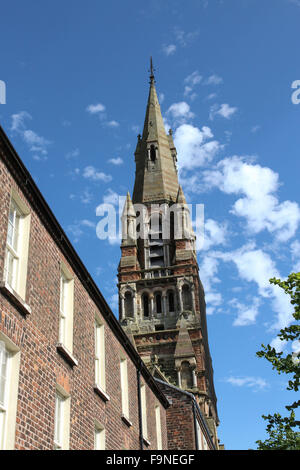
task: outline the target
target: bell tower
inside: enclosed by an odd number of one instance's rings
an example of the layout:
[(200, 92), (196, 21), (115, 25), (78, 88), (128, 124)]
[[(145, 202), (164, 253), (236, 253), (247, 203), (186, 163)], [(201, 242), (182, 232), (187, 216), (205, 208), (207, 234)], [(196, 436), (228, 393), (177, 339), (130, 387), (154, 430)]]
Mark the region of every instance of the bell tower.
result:
[(194, 394), (206, 419), (216, 446), (218, 446), (217, 433), (218, 419), (213, 377), (213, 370), (208, 341), (205, 296), (199, 273), (195, 244), (196, 239), (191, 222), (191, 217), (182, 188), (179, 184), (177, 168), (177, 154), (171, 130), (166, 133), (156, 91), (154, 73), (151, 58), (150, 67), (150, 86), (143, 132), (138, 138), (135, 154), (136, 172), (132, 200), (128, 192), (122, 216), (122, 232), (121, 255), (118, 271), (119, 307), (119, 321), (143, 360), (154, 376)]

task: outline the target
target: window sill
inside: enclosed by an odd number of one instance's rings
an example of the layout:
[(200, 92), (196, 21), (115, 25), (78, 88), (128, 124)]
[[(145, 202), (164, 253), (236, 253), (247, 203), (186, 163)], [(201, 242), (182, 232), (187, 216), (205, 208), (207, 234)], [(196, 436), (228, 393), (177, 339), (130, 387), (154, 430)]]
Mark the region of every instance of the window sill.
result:
[(110, 398), (98, 384), (95, 384), (93, 388), (94, 388), (95, 393), (97, 393), (105, 402), (110, 401)]
[(122, 421), (129, 427), (133, 426), (132, 425), (132, 422), (125, 416), (127, 415), (122, 414), (121, 417)]
[(22, 314), (26, 315), (31, 314), (31, 309), (29, 306), (11, 286), (5, 281), (0, 281), (0, 289), (3, 293), (14, 305), (17, 309), (21, 311)]
[(143, 442), (148, 448), (151, 444), (150, 441), (147, 441), (149, 440), (143, 437)]
[(58, 343), (57, 346), (57, 350), (63, 357), (72, 367), (74, 366), (78, 366), (78, 362), (74, 357), (68, 350), (63, 343)]

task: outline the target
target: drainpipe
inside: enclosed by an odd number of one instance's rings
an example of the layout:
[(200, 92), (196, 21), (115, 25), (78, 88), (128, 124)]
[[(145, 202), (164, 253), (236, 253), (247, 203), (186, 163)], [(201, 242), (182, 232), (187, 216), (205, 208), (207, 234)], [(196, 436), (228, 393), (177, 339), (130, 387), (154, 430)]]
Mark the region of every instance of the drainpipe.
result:
[(140, 450), (143, 450), (143, 439), (142, 422), (142, 418), (141, 399), (141, 384), (140, 375), (141, 377), (140, 364), (137, 369), (137, 383), (138, 403), (138, 407), (139, 427), (139, 434), (140, 446)]
[(197, 421), (196, 414), (195, 403), (193, 399), (192, 404), (193, 415), (194, 425), (194, 430), (195, 438), (196, 450), (199, 450), (199, 438), (198, 434)]

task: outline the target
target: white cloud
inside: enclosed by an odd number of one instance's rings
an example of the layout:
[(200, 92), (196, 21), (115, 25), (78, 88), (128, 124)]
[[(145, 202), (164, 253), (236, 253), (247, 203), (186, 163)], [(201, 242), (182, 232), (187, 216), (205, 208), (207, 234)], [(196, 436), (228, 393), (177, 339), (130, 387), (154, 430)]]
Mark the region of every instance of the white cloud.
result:
[(200, 83), (202, 79), (202, 77), (199, 73), (198, 71), (194, 71), (193, 73), (186, 77), (184, 81), (185, 85), (184, 92), (184, 96), (192, 100), (196, 98), (197, 94), (193, 93), (194, 87)]
[(172, 44), (166, 45), (167, 44), (163, 45), (162, 49), (165, 55), (168, 56), (173, 55), (176, 51), (176, 45)]
[(202, 249), (206, 251), (210, 249), (212, 246), (221, 245), (226, 245), (227, 229), (227, 223), (219, 223), (212, 219), (207, 219), (205, 222), (204, 245)]
[(223, 81), (222, 77), (221, 77), (216, 74), (213, 74), (207, 78), (204, 83), (206, 85), (219, 85), (219, 84), (223, 83)]
[(117, 166), (122, 164), (124, 163), (122, 158), (118, 157), (116, 158), (112, 158), (107, 161), (112, 164)]
[(117, 206), (119, 205), (119, 201), (120, 195), (114, 191), (110, 188), (109, 188), (103, 197), (103, 203), (106, 204), (111, 204), (115, 206)]
[(106, 109), (106, 107), (101, 103), (97, 103), (99, 104), (92, 104), (88, 106), (87, 105), (86, 111), (90, 113), (91, 114), (96, 114), (103, 113)]
[(300, 242), (297, 240), (295, 240), (291, 245), (291, 253), (292, 259), (294, 262), (294, 264), (292, 270), (294, 272), (300, 272)]
[(233, 326), (247, 326), (255, 323), (257, 317), (259, 313), (259, 308), (261, 301), (259, 297), (254, 297), (252, 301), (252, 305), (244, 304), (240, 303), (237, 299), (232, 299), (229, 304), (234, 307), (237, 311), (237, 316), (233, 322)]
[(185, 47), (190, 43), (199, 35), (199, 31), (188, 32), (186, 33), (185, 31), (178, 28), (175, 28), (174, 31), (176, 38), (176, 39), (180, 45), (180, 46)]
[(275, 194), (279, 187), (278, 174), (267, 167), (263, 167), (249, 163), (242, 157), (233, 156), (225, 159), (219, 162), (216, 169), (205, 171), (203, 177), (203, 182), (208, 187), (216, 186), (222, 191), (228, 194), (243, 194), (244, 196), (235, 202), (232, 209), (232, 213), (237, 216), (244, 217), (247, 222), (247, 228), (251, 234), (255, 234), (260, 232), (265, 229), (274, 234), (278, 241), (284, 242), (293, 237), (298, 227), (300, 220), (300, 210), (297, 202), (285, 201), (280, 204)]
[(211, 106), (209, 115), (209, 119), (212, 120), (216, 117), (214, 116), (220, 116), (226, 119), (230, 119), (237, 111), (237, 107), (231, 107), (229, 104), (225, 103), (221, 105), (214, 104), (216, 105)]
[(69, 152), (65, 155), (65, 157), (67, 160), (75, 158), (79, 156), (80, 154), (80, 150), (77, 148)]
[(119, 295), (117, 294), (113, 294), (110, 298), (109, 304), (112, 310), (116, 312), (118, 311), (119, 305)]
[(93, 222), (86, 219), (84, 219), (80, 221), (81, 225), (84, 226), (91, 228), (95, 228), (96, 224)]
[(217, 94), (216, 93), (213, 93), (209, 94), (206, 98), (206, 100), (211, 100), (217, 97)]
[(256, 125), (251, 128), (251, 132), (254, 133), (258, 132), (261, 128), (261, 127), (260, 125)]
[(300, 7), (300, 0), (288, 0), (289, 2), (295, 4), (295, 5)]
[(89, 179), (93, 181), (97, 181), (110, 182), (112, 179), (111, 175), (108, 175), (96, 169), (96, 168), (92, 166), (88, 166), (84, 168), (83, 172), (83, 176), (85, 179)]
[(190, 170), (199, 167), (212, 160), (221, 148), (221, 146), (217, 140), (207, 140), (214, 138), (210, 128), (205, 126), (200, 129), (190, 124), (181, 124), (176, 130), (174, 136), (174, 140), (179, 157), (178, 165), (180, 169), (185, 169)]
[(84, 219), (83, 220), (77, 221), (73, 224), (72, 224), (67, 227), (67, 231), (73, 236), (73, 243), (77, 243), (84, 234), (84, 231), (82, 227), (86, 227), (88, 228), (95, 229), (96, 228), (96, 224), (90, 220)]
[(14, 114), (11, 116), (12, 120), (11, 131), (19, 131), (24, 130), (25, 126), (25, 122), (27, 118), (28, 119), (32, 120), (32, 116), (27, 112), (25, 111), (21, 111), (21, 112)]
[(167, 111), (167, 115), (176, 120), (184, 121), (188, 119), (190, 119), (194, 117), (194, 113), (191, 112), (189, 104), (185, 102), (179, 102), (171, 105)]
[(89, 190), (87, 187), (82, 193), (80, 196), (80, 199), (83, 204), (88, 204), (92, 201), (93, 197), (93, 195)]
[(262, 390), (269, 386), (265, 379), (258, 377), (237, 377), (231, 376), (227, 378), (226, 377), (225, 381), (235, 386), (240, 387), (247, 387), (252, 389), (255, 391)]
[(139, 132), (140, 128), (138, 125), (132, 125), (131, 127), (132, 131), (136, 133)]
[(220, 293), (216, 291), (215, 287), (220, 281), (217, 277), (218, 268), (219, 260), (212, 256), (208, 254), (203, 259), (199, 267), (199, 271), (201, 280), (203, 284), (205, 292), (205, 299), (207, 304), (206, 313), (209, 315), (213, 314), (215, 310), (222, 302), (222, 297)]
[(109, 127), (110, 127), (114, 128), (119, 127), (119, 123), (117, 121), (113, 120), (109, 121), (105, 124)]
[(159, 102), (162, 104), (164, 102), (165, 98), (164, 92), (163, 94), (162, 91), (159, 95)]
[(278, 330), (289, 325), (292, 320), (292, 308), (288, 296), (277, 286), (269, 284), (269, 279), (274, 277), (281, 278), (274, 262), (271, 258), (269, 254), (260, 249), (256, 249), (254, 244), (248, 244), (235, 251), (224, 253), (215, 253), (214, 255), (226, 262), (231, 261), (236, 265), (240, 278), (247, 281), (256, 283), (258, 288), (258, 292), (261, 297), (270, 299), (273, 311), (277, 314), (275, 319), (270, 319), (270, 326), (271, 330)]
[(199, 73), (198, 71), (194, 71), (194, 72), (187, 76), (184, 80), (185, 83), (191, 86), (195, 86), (195, 85), (200, 83), (202, 81), (202, 77)]
[(11, 131), (19, 134), (23, 139), (28, 146), (30, 151), (35, 153), (34, 158), (36, 160), (45, 160), (45, 158), (42, 158), (41, 155), (45, 157), (48, 153), (47, 147), (51, 144), (51, 142), (39, 135), (34, 131), (26, 127), (26, 120), (32, 120), (32, 116), (24, 110), (20, 112), (12, 115), (12, 120)]

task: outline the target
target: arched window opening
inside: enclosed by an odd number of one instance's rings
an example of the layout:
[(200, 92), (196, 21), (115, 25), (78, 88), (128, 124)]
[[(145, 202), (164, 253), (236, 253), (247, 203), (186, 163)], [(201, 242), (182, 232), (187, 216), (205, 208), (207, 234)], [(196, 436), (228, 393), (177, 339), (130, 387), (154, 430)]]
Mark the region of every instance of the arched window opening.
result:
[(190, 289), (188, 285), (184, 285), (182, 289), (182, 293), (183, 309), (186, 310), (192, 310), (192, 302), (191, 293)]
[(143, 309), (143, 313), (144, 317), (149, 317), (149, 298), (147, 294), (143, 294), (142, 299)]
[(181, 385), (183, 389), (189, 389), (193, 387), (193, 381), (192, 370), (191, 370), (189, 362), (185, 361), (183, 361), (181, 367)]
[(174, 240), (174, 213), (175, 212), (171, 211), (170, 216), (170, 236), (171, 240)]
[(156, 294), (156, 312), (157, 314), (161, 314), (162, 312), (162, 299), (161, 294)]
[(156, 158), (156, 150), (154, 145), (152, 144), (150, 147), (150, 157), (152, 162), (155, 162)]
[(168, 297), (169, 308), (169, 312), (173, 312), (175, 311), (174, 298), (174, 294), (173, 292), (169, 292)]
[(125, 316), (133, 318), (134, 314), (133, 309), (133, 297), (131, 293), (132, 292), (126, 292), (125, 295), (124, 303), (125, 309)]

